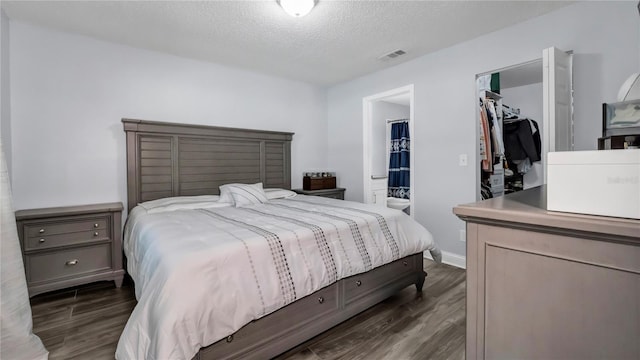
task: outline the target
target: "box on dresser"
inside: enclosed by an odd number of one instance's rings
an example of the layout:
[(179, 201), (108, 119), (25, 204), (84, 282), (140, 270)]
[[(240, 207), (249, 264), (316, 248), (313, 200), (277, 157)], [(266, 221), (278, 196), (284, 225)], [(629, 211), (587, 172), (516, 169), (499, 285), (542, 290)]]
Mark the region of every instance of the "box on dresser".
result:
[(586, 214), (640, 219), (640, 149), (628, 149), (626, 150), (613, 150), (554, 152), (548, 153), (547, 198), (547, 210)]
[(45, 292), (102, 280), (113, 280), (117, 288), (121, 286), (124, 274), (122, 256), (121, 215), (123, 207), (120, 202), (100, 204), (23, 210), (16, 211), (17, 230), (22, 249), (29, 295), (33, 296)]

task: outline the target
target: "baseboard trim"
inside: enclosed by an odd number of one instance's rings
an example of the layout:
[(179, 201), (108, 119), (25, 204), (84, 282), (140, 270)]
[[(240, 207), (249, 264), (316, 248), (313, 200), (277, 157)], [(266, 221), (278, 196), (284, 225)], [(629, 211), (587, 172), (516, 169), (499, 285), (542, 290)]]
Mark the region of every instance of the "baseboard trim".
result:
[[(444, 251), (442, 251), (442, 263), (454, 266), (459, 268), (466, 269), (466, 257), (456, 254)], [(433, 260), (431, 254), (427, 251), (424, 252), (424, 257), (428, 259)]]

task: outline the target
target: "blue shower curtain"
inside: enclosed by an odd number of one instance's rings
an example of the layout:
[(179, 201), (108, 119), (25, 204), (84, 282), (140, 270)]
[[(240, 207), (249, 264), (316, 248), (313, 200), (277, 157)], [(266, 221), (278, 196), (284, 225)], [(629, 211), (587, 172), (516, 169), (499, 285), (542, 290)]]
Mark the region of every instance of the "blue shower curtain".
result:
[(388, 196), (392, 197), (410, 199), (410, 145), (409, 126), (408, 121), (393, 123), (391, 129), (391, 139), (388, 184)]

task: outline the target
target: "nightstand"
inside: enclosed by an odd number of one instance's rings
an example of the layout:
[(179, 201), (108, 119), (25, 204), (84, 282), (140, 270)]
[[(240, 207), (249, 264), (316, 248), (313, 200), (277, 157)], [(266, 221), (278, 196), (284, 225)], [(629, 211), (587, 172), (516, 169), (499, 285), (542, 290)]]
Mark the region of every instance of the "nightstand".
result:
[(24, 210), (16, 211), (16, 217), (19, 237), (23, 254), (27, 283), (30, 296), (50, 291), (102, 280), (113, 280), (117, 288), (121, 286), (124, 274), (122, 257), (121, 216), (123, 207), (121, 202), (101, 204)]
[(345, 188), (334, 188), (332, 189), (309, 190), (296, 189), (291, 190), (299, 194), (308, 195), (319, 196), (344, 200), (344, 196)]

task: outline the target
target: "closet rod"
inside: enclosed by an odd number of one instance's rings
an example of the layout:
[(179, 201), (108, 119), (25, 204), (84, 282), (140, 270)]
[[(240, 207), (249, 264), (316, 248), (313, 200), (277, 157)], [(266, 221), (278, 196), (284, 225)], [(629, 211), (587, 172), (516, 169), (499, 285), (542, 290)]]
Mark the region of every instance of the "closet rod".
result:
[(387, 120), (387, 123), (392, 123), (403, 122), (407, 122), (410, 120), (408, 119), (398, 119), (394, 120)]

